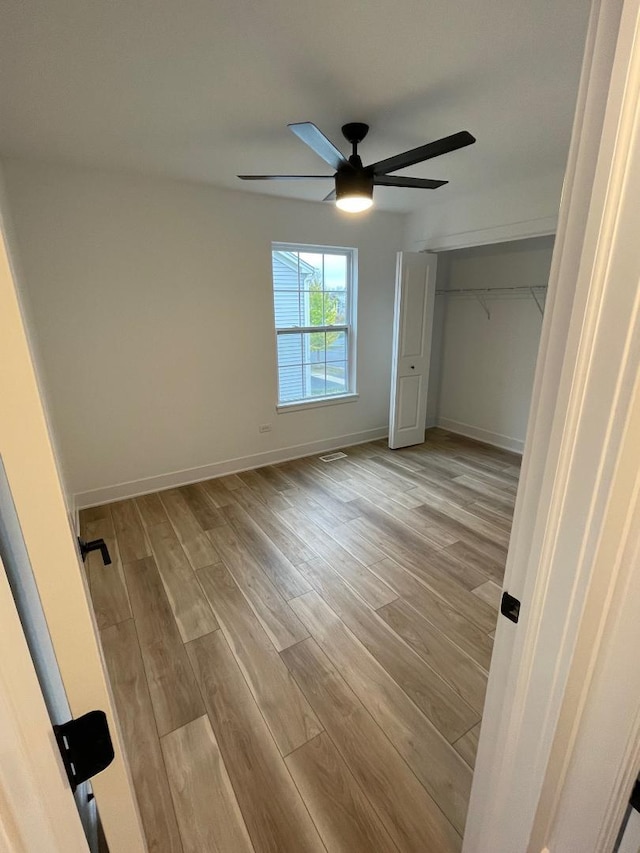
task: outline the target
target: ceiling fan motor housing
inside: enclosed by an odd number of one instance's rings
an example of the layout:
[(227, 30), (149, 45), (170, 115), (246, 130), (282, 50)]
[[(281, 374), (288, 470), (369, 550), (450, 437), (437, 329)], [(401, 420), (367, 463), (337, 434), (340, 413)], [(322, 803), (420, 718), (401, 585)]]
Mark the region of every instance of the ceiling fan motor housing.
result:
[(342, 198), (356, 196), (364, 196), (371, 198), (373, 194), (374, 178), (373, 173), (365, 169), (355, 169), (350, 166), (338, 170), (335, 180), (336, 198), (338, 201)]

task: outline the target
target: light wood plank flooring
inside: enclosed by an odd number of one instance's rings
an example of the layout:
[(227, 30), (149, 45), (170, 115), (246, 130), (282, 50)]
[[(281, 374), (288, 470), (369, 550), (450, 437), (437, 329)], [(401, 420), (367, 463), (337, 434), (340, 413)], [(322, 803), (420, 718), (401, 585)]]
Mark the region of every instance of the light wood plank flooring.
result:
[(424, 445), (391, 452), (383, 441), (346, 448), (346, 458), (330, 463), (311, 457), (82, 511), (81, 532), (86, 539), (105, 537), (114, 563), (104, 568), (95, 553), (88, 560), (87, 575), (150, 851), (194, 853), (303, 853), (308, 850), (335, 853), (448, 853), (461, 848), (519, 471), (519, 456), (439, 430), (429, 430)]

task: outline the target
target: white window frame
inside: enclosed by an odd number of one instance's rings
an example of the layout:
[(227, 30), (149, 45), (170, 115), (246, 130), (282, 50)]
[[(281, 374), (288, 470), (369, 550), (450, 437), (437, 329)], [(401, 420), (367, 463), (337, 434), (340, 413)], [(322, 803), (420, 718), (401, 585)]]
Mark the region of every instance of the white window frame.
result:
[[(275, 309), (275, 300), (273, 274), (271, 279), (273, 314), (275, 337), (277, 397), (276, 411), (282, 413), (355, 401), (358, 397), (356, 385), (357, 374), (356, 361), (356, 324), (358, 252), (356, 248), (349, 247), (273, 242), (271, 248), (271, 257), (273, 261), (273, 251), (296, 252), (304, 252), (328, 255), (333, 254), (347, 257), (346, 322), (340, 325), (326, 326), (302, 326), (280, 327), (276, 326)], [(278, 350), (278, 339), (279, 335), (342, 331), (346, 333), (347, 341), (346, 354), (348, 391), (343, 394), (309, 398), (288, 402), (281, 402), (280, 392)]]

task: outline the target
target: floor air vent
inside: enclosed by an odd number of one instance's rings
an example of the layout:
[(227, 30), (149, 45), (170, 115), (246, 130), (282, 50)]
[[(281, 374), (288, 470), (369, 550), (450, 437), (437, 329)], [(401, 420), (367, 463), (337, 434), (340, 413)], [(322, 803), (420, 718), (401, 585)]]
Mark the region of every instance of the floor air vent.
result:
[(343, 452), (336, 452), (325, 455), (319, 457), (321, 461), (326, 462), (332, 462), (347, 457), (347, 454)]

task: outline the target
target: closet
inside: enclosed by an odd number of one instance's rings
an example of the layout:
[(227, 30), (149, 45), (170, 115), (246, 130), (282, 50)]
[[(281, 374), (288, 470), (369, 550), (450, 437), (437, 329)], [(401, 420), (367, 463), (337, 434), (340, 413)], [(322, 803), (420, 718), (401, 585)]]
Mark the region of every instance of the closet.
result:
[(553, 246), (553, 237), (549, 236), (449, 251), (438, 253), (436, 289), (426, 421), (426, 427), (437, 426), (521, 453), (524, 444)]

